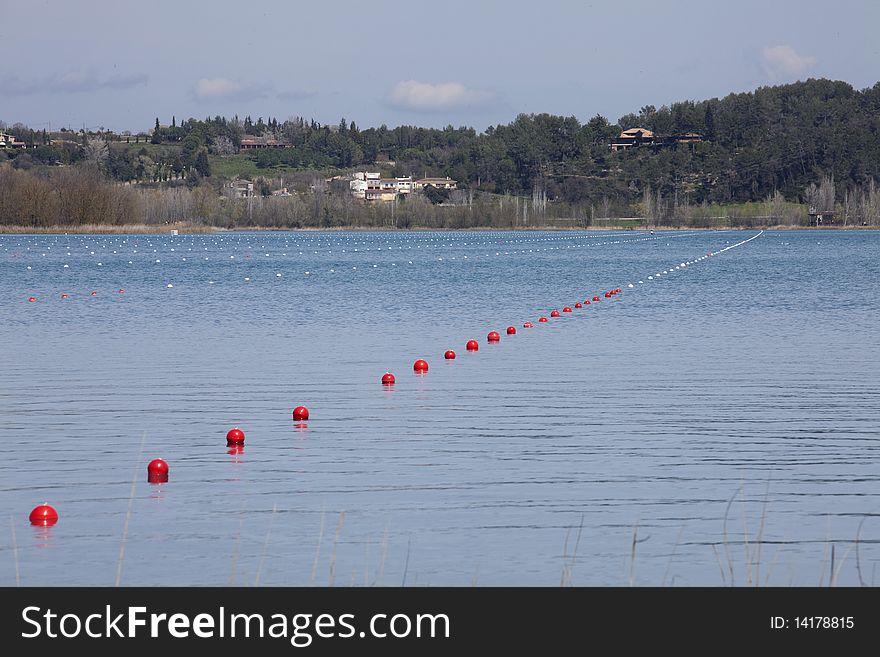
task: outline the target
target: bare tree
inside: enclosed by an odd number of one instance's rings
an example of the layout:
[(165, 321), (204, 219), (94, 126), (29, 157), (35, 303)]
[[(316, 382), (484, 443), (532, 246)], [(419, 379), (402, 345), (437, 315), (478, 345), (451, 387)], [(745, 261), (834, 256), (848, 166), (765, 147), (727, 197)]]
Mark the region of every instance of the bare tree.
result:
[(230, 155), (235, 154), (236, 150), (234, 143), (228, 136), (221, 135), (214, 138), (211, 144), (210, 151), (214, 154), (223, 156), (224, 155)]
[(85, 147), (86, 159), (100, 168), (103, 168), (109, 156), (109, 147), (106, 141), (100, 137), (89, 137), (86, 142)]

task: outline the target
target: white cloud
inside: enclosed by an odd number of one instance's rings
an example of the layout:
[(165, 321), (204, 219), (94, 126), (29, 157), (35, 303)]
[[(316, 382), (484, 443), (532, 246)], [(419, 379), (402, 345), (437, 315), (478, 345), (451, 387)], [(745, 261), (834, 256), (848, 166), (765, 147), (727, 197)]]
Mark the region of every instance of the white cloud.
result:
[(797, 76), (804, 72), (815, 64), (817, 60), (813, 56), (799, 54), (790, 45), (777, 45), (763, 48), (762, 53), (765, 66), (768, 73), (772, 76)]
[(414, 80), (405, 80), (397, 83), (392, 89), (388, 97), (388, 101), (392, 106), (402, 109), (428, 112), (446, 110), (450, 110), (483, 105), (491, 101), (495, 97), (491, 92), (471, 89), (458, 82), (450, 82), (434, 84), (421, 82)]
[(5, 93), (11, 95), (29, 95), (41, 93), (75, 93), (92, 92), (104, 89), (119, 90), (146, 83), (149, 77), (144, 74), (118, 75), (103, 78), (90, 71), (72, 70), (62, 73), (56, 74), (40, 79), (31, 79), (23, 80), (17, 77), (3, 78), (0, 82), (0, 88)]
[(209, 101), (222, 99), (243, 100), (258, 98), (262, 98), (268, 95), (269, 87), (261, 84), (246, 83), (226, 78), (220, 77), (216, 78), (200, 78), (193, 87), (193, 94), (198, 101)]

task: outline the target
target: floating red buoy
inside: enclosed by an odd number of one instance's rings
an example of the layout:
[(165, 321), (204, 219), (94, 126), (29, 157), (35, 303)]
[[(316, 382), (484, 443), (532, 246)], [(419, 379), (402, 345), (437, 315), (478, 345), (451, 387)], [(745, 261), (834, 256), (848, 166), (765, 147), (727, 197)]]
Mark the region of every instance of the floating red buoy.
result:
[(448, 360), (451, 360), (456, 358), (456, 353), (452, 350), (447, 350), (444, 354), (444, 358)]
[(57, 511), (51, 506), (45, 503), (34, 508), (29, 515), (30, 524), (38, 526), (51, 526), (57, 523), (59, 517)]
[(148, 483), (164, 483), (168, 481), (169, 473), (169, 466), (163, 459), (155, 459), (148, 464)]
[(506, 330), (507, 335), (512, 335), (516, 334), (516, 328), (513, 326), (508, 326)]
[(527, 321), (523, 324), (523, 328), (533, 328), (533, 323), (529, 321)]
[(592, 301), (597, 302), (600, 300), (598, 296), (594, 296), (592, 299)]
[(590, 305), (591, 301), (588, 299), (584, 301), (584, 305)]
[(579, 302), (578, 301), (575, 305), (575, 308), (579, 308), (578, 309), (583, 307), (581, 303)]
[(27, 301), (32, 303), (37, 301), (36, 297), (29, 297)]
[(559, 311), (558, 310), (554, 310), (550, 313), (550, 317), (559, 317), (560, 315)]
[(500, 337), (499, 333), (495, 331), (492, 331), (488, 333), (487, 337), (487, 341), (490, 342), (498, 342), (500, 341)]
[(547, 318), (542, 316), (543, 317), (540, 317), (538, 321), (541, 323), (548, 322), (548, 320)]
[(93, 291), (89, 294), (92, 296), (96, 296), (97, 294), (97, 292), (95, 291)]
[(564, 307), (562, 312), (566, 313), (570, 313), (572, 312), (572, 308), (567, 306), (565, 307)]
[(611, 297), (611, 293), (609, 292), (605, 292), (604, 296), (606, 297), (604, 298), (609, 298)]
[(227, 440), (227, 446), (243, 445), (245, 440), (245, 433), (236, 427), (230, 430), (229, 430), (226, 436)]
[(61, 299), (68, 299), (69, 297), (69, 295), (65, 293), (64, 292), (61, 296)]
[(419, 359), (414, 362), (413, 369), (416, 372), (422, 373), (427, 372), (429, 368), (427, 363), (424, 359)]
[(468, 351), (478, 351), (479, 347), (478, 342), (475, 340), (469, 340), (466, 345), (467, 352)]
[(123, 294), (121, 293), (125, 293), (125, 290), (124, 289), (120, 289), (119, 288), (118, 293)]
[(302, 406), (298, 406), (293, 409), (292, 415), (294, 421), (305, 421), (309, 419), (309, 411), (306, 407)]
[(396, 380), (394, 375), (388, 372), (387, 372), (382, 376), (381, 381), (383, 385), (394, 385)]

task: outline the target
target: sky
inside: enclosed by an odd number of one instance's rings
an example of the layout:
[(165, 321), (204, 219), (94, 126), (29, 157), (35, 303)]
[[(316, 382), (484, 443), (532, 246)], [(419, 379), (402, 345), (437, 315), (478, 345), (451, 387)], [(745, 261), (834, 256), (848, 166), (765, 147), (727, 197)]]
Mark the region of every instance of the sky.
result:
[(0, 0), (0, 121), (25, 123), (36, 129), (60, 127), (149, 131), (158, 117), (163, 125), (190, 116), (302, 117), (335, 124), (343, 117), (363, 128), (382, 125), (472, 126), (478, 129), (511, 122), (519, 113), (549, 113), (576, 117), (583, 122), (599, 113), (613, 121), (644, 106), (710, 98), (810, 78), (842, 79), (860, 90), (880, 81), (880, 42), (875, 35), (880, 19), (880, 3), (871, 0), (649, 1), (579, 2), (572, 0), (436, 0), (432, 2), (371, 0), (264, 0), (252, 3), (222, 0)]

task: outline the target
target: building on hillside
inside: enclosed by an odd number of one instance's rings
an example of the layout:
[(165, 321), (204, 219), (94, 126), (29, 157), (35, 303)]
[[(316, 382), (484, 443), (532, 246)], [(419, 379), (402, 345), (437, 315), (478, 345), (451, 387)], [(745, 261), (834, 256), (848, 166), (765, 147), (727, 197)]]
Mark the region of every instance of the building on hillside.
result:
[(611, 143), (611, 150), (614, 152), (627, 149), (634, 146), (647, 145), (652, 145), (656, 143), (656, 139), (653, 132), (645, 128), (636, 128), (638, 127), (625, 130), (621, 132), (618, 138)]
[(285, 148), (289, 146), (286, 142), (275, 139), (274, 137), (268, 136), (243, 135), (240, 140), (239, 151), (278, 148)]
[(407, 177), (371, 179), (366, 181), (367, 185), (364, 196), (365, 200), (393, 201), (401, 194), (405, 195), (411, 193), (413, 189), (413, 185), (412, 176)]
[(663, 136), (659, 136), (647, 129), (635, 127), (622, 131), (616, 140), (611, 142), (610, 147), (611, 151), (615, 152), (641, 146), (657, 147), (674, 146), (678, 144), (689, 144), (703, 142), (702, 135), (692, 132)]
[(349, 182), (349, 187), (351, 194), (357, 198), (365, 199), (367, 189), (370, 184), (375, 182), (377, 184), (381, 177), (380, 172), (355, 172)]
[(443, 178), (433, 177), (428, 177), (418, 180), (413, 183), (413, 189), (417, 191), (423, 189), (429, 185), (438, 189), (443, 189), (452, 190), (457, 188), (457, 181), (447, 177)]
[(26, 148), (26, 142), (20, 141), (14, 136), (8, 133), (0, 132), (0, 148), (10, 148), (8, 149)]
[(254, 186), (254, 182), (244, 179), (233, 179), (228, 185), (234, 198), (247, 198), (255, 196)]

